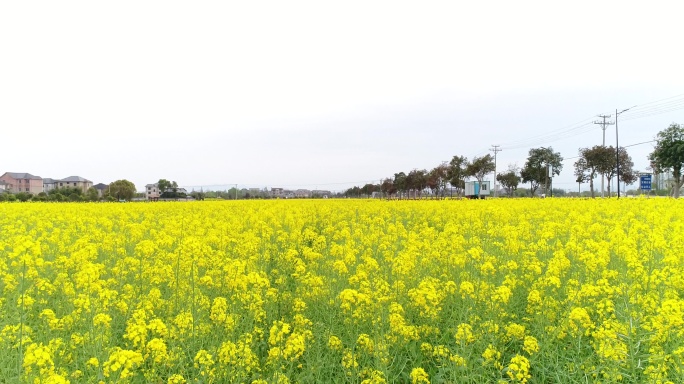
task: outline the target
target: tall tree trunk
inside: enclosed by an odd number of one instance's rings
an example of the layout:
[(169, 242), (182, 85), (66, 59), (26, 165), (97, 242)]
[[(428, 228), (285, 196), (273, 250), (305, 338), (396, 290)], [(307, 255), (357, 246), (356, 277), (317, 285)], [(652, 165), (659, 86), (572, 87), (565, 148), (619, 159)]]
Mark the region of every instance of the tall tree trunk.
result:
[(674, 199), (679, 197), (679, 192), (682, 186), (681, 167), (681, 165), (673, 167), (673, 176), (675, 180), (675, 182), (673, 188), (673, 195)]
[(680, 190), (684, 182), (681, 178), (681, 176), (675, 178), (675, 182), (673, 186), (673, 196), (674, 198), (678, 198), (680, 194)]
[(594, 198), (595, 198), (594, 185), (593, 177), (591, 177), (589, 181), (590, 181), (590, 185), (591, 197)]

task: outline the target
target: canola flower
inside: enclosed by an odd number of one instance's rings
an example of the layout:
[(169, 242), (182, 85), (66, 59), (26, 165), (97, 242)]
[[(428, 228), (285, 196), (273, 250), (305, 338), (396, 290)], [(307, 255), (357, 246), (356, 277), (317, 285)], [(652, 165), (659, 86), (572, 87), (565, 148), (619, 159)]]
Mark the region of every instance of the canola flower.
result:
[(684, 202), (669, 199), (567, 200), (501, 200), (485, 201), (260, 201), (133, 204), (0, 204), (0, 349), (0, 379), (9, 382), (40, 383), (243, 383), (344, 382), (369, 383), (490, 382), (513, 383), (577, 382), (671, 383), (684, 381)]

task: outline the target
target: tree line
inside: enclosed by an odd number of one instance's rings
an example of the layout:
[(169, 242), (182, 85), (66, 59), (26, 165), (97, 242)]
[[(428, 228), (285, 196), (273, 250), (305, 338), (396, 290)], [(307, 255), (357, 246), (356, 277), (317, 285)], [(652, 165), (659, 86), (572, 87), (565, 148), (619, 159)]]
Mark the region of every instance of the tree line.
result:
[[(491, 154), (477, 156), (470, 160), (465, 156), (455, 155), (449, 162), (445, 162), (428, 171), (415, 169), (407, 173), (403, 172), (395, 173), (393, 177), (386, 178), (379, 184), (367, 184), (362, 187), (352, 187), (345, 194), (349, 196), (356, 196), (360, 194), (370, 195), (374, 192), (381, 192), (386, 198), (408, 198), (421, 199), (427, 190), (430, 197), (444, 198), (448, 189), (450, 196), (462, 197), (465, 191), (465, 184), (468, 179), (473, 178), (481, 184), (487, 175), (495, 171), (496, 165)], [(511, 197), (521, 183), (530, 183), (530, 192), (533, 196), (542, 185), (545, 192), (549, 190), (552, 175), (558, 175), (562, 169), (562, 163), (563, 159), (559, 152), (554, 152), (552, 147), (532, 148), (523, 168), (519, 169), (513, 165), (503, 172), (497, 174), (496, 179), (502, 187), (502, 191)]]
[[(491, 154), (470, 159), (458, 155), (430, 170), (414, 169), (408, 172), (398, 172), (377, 184), (369, 183), (360, 187), (356, 186), (348, 189), (341, 195), (349, 197), (372, 196), (376, 191), (386, 198), (423, 198), (426, 193), (432, 198), (444, 198), (448, 191), (450, 196), (462, 197), (465, 191), (465, 182), (472, 177), (481, 183), (487, 175), (495, 171), (494, 159)], [(521, 184), (530, 184), (527, 190), (531, 196), (553, 192), (553, 177), (559, 175), (563, 168), (563, 157), (551, 147), (530, 148), (523, 168), (510, 164), (506, 170), (497, 174), (495, 178), (504, 194), (512, 197)], [(594, 180), (600, 175), (607, 179), (609, 196), (611, 180), (616, 177), (627, 186), (638, 180), (639, 174), (634, 168), (634, 164), (626, 149), (621, 146), (617, 151), (611, 146), (595, 146), (579, 149), (579, 155), (574, 164), (574, 174), (579, 187), (584, 183), (589, 183), (591, 197), (595, 197)], [(671, 172), (672, 177), (670, 196), (678, 197), (683, 184), (682, 171), (684, 164), (684, 126), (673, 122), (669, 127), (659, 132), (656, 137), (654, 150), (648, 155), (652, 172), (659, 174)], [(0, 201), (119, 201), (130, 200), (137, 195), (133, 182), (123, 179), (110, 183), (101, 197), (93, 186), (84, 192), (78, 188), (60, 188), (34, 195), (28, 192), (10, 193), (0, 193)], [(177, 182), (160, 179), (159, 188), (164, 191), (162, 198), (181, 198)], [(234, 200), (236, 196), (235, 189), (224, 192), (193, 192), (189, 195), (201, 201), (206, 197), (220, 197)], [(240, 192), (239, 198), (247, 198)]]
[(136, 194), (135, 184), (127, 180), (119, 180), (110, 183), (101, 196), (96, 188), (92, 187), (88, 188), (85, 192), (80, 188), (74, 187), (58, 188), (52, 189), (47, 192), (41, 192), (35, 195), (28, 192), (20, 192), (15, 194), (7, 193), (0, 193), (0, 202), (6, 201), (11, 202), (15, 201), (24, 202), (28, 201), (43, 202), (85, 202), (108, 201), (120, 201), (131, 200)]
[[(481, 183), (487, 175), (495, 171), (494, 157), (488, 154), (469, 160), (464, 156), (455, 155), (449, 162), (445, 162), (429, 170), (423, 169), (414, 169), (408, 172), (399, 172), (382, 180), (379, 184), (371, 183), (350, 188), (343, 194), (348, 197), (371, 196), (376, 192), (387, 198), (409, 198), (420, 199), (426, 194), (433, 198), (444, 198), (447, 191), (459, 197), (463, 196), (466, 180), (473, 178)], [(558, 176), (563, 168), (563, 157), (551, 147), (531, 148), (522, 169), (510, 164), (505, 171), (496, 174), (495, 178), (504, 194), (512, 197), (519, 186), (529, 184), (528, 190), (531, 197), (541, 193), (547, 195), (553, 191), (552, 183), (554, 176)], [(578, 185), (589, 182), (591, 197), (595, 197), (594, 179), (599, 176), (605, 177), (608, 182), (607, 192), (610, 196), (610, 183), (616, 177), (627, 186), (635, 183), (639, 177), (639, 172), (634, 169), (634, 164), (625, 147), (616, 148), (612, 146), (594, 146), (590, 148), (579, 148), (578, 159), (574, 164), (574, 173)], [(684, 163), (684, 127), (673, 122), (669, 127), (657, 134), (655, 150), (649, 156), (651, 170), (656, 173), (672, 172), (673, 181), (671, 195), (677, 197), (684, 181), (681, 174)]]

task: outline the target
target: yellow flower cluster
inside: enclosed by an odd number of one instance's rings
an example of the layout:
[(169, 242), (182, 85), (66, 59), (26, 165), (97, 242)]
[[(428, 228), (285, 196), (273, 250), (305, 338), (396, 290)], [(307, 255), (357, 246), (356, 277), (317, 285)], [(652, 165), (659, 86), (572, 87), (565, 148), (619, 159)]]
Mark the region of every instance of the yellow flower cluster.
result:
[(354, 382), (369, 383), (404, 382), (684, 382), (684, 201), (665, 199), (584, 200), (576, 199), (502, 200), (483, 201), (380, 201), (370, 200), (252, 201), (137, 204), (0, 204), (0, 366), (6, 382), (55, 383), (82, 382), (227, 383)]

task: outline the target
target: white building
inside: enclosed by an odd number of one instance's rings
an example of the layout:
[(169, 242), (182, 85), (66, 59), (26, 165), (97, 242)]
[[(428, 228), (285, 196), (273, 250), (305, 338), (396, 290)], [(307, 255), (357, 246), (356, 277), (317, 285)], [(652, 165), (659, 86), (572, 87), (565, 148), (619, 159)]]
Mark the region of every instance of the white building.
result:
[(155, 184), (148, 184), (145, 186), (146, 190), (146, 198), (149, 200), (158, 200), (161, 195), (161, 193), (159, 189), (158, 183), (153, 183)]
[(483, 198), (490, 195), (491, 186), (490, 181), (485, 180), (481, 184), (477, 181), (470, 181), (465, 183), (465, 191), (464, 196), (470, 198), (479, 198), (477, 197)]

